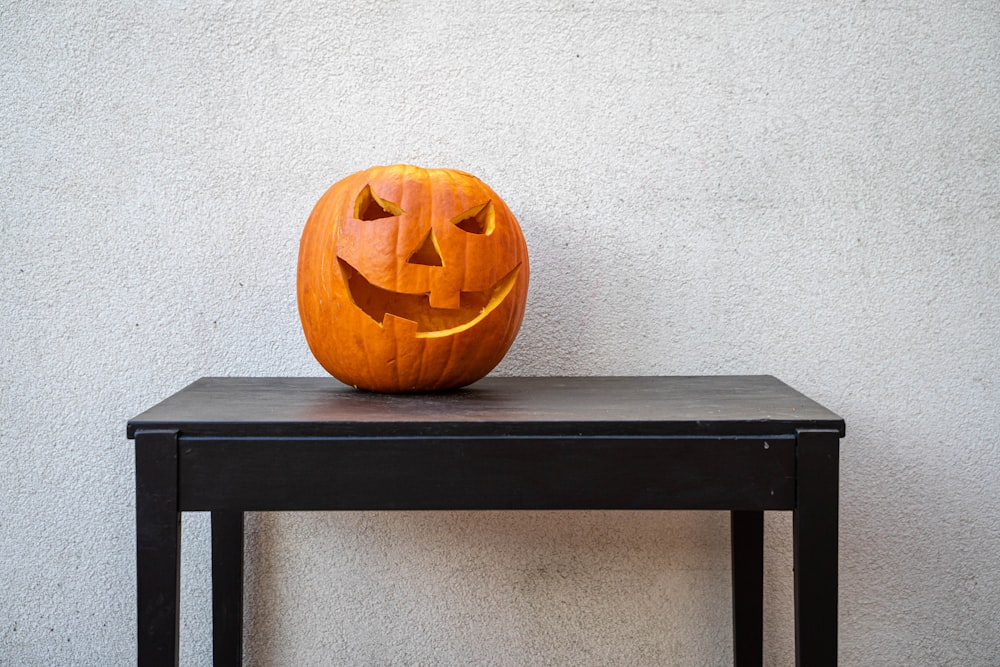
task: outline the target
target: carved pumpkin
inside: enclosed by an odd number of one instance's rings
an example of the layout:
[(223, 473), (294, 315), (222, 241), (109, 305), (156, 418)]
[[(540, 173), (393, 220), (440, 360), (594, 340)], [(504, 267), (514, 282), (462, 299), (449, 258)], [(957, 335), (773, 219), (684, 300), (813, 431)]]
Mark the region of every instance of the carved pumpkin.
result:
[(366, 169), (337, 182), (320, 198), (306, 224), (301, 241), (298, 268), (298, 305), (304, 332), (311, 351), (325, 369), (342, 382), (360, 388), (384, 392), (432, 391), (464, 386), (481, 378), (496, 366), (512, 344), (523, 318), (529, 275), (527, 249), (519, 224), (502, 199), (478, 178), (460, 171), (396, 165)]

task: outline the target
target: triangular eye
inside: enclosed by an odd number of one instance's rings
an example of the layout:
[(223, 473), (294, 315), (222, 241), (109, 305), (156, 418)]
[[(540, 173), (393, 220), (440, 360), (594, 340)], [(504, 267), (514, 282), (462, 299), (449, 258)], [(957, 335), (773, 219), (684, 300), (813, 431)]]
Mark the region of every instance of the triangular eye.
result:
[(493, 205), (490, 200), (485, 203), (469, 209), (453, 219), (452, 223), (461, 229), (469, 233), (490, 235), (493, 231), (495, 224), (495, 213)]
[(360, 220), (367, 221), (402, 215), (403, 211), (398, 205), (380, 198), (374, 194), (370, 186), (366, 185), (364, 189), (360, 192), (356, 200), (354, 210), (355, 218)]

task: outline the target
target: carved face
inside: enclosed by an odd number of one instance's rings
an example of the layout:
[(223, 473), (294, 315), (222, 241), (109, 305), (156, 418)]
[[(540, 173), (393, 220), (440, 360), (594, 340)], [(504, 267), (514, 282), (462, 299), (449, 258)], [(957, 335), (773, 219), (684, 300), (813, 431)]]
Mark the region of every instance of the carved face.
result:
[(300, 248), (298, 278), (299, 311), (308, 343), (314, 355), (328, 372), (347, 384), (382, 392), (425, 391), (463, 386), (483, 377), (500, 361), (515, 338), (523, 316), (529, 274), (526, 244), (516, 219), (496, 193), (474, 176), (453, 170), (429, 170), (406, 165), (368, 168), (337, 183), (320, 199), (307, 222)]

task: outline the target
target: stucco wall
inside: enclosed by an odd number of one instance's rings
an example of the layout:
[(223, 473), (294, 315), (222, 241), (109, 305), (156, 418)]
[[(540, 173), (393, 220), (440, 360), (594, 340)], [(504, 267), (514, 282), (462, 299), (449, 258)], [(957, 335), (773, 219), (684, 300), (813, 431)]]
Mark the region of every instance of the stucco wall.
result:
[[(133, 455), (123, 433), (126, 419), (202, 375), (322, 375), (299, 331), (294, 289), (298, 237), (313, 203), (334, 180), (371, 164), (403, 162), (472, 170), (497, 190), (520, 218), (532, 256), (532, 281), (526, 320), (500, 374), (775, 374), (846, 418), (841, 491), (841, 662), (846, 665), (994, 665), (1000, 662), (1000, 383), (1000, 6), (995, 2), (504, 2), (6, 2), (0, 13), (0, 665), (128, 665), (135, 649)], [(248, 516), (246, 661), (250, 664), (720, 665), (730, 659), (728, 518), (722, 513), (596, 513), (313, 514)], [(210, 665), (207, 519), (193, 514), (184, 526), (182, 663)], [(776, 513), (767, 519), (767, 662), (792, 663), (790, 517)]]

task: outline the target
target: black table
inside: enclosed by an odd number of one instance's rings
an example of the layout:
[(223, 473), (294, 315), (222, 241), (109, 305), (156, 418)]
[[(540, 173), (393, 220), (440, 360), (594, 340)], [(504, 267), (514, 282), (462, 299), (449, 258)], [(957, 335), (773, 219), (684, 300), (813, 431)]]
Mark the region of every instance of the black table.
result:
[(762, 663), (763, 511), (793, 510), (796, 664), (834, 665), (837, 658), (838, 455), (844, 420), (768, 375), (737, 377), (615, 377), (487, 378), (465, 389), (439, 394), (393, 396), (355, 391), (329, 378), (204, 378), (129, 421), (127, 434), (135, 440), (139, 665), (176, 665), (178, 657), (180, 518), (183, 511), (211, 511), (212, 524), (214, 656), (216, 665), (240, 664), (242, 649), (243, 512), (247, 511), (356, 510), (706, 509), (731, 511), (735, 664), (742, 666)]

